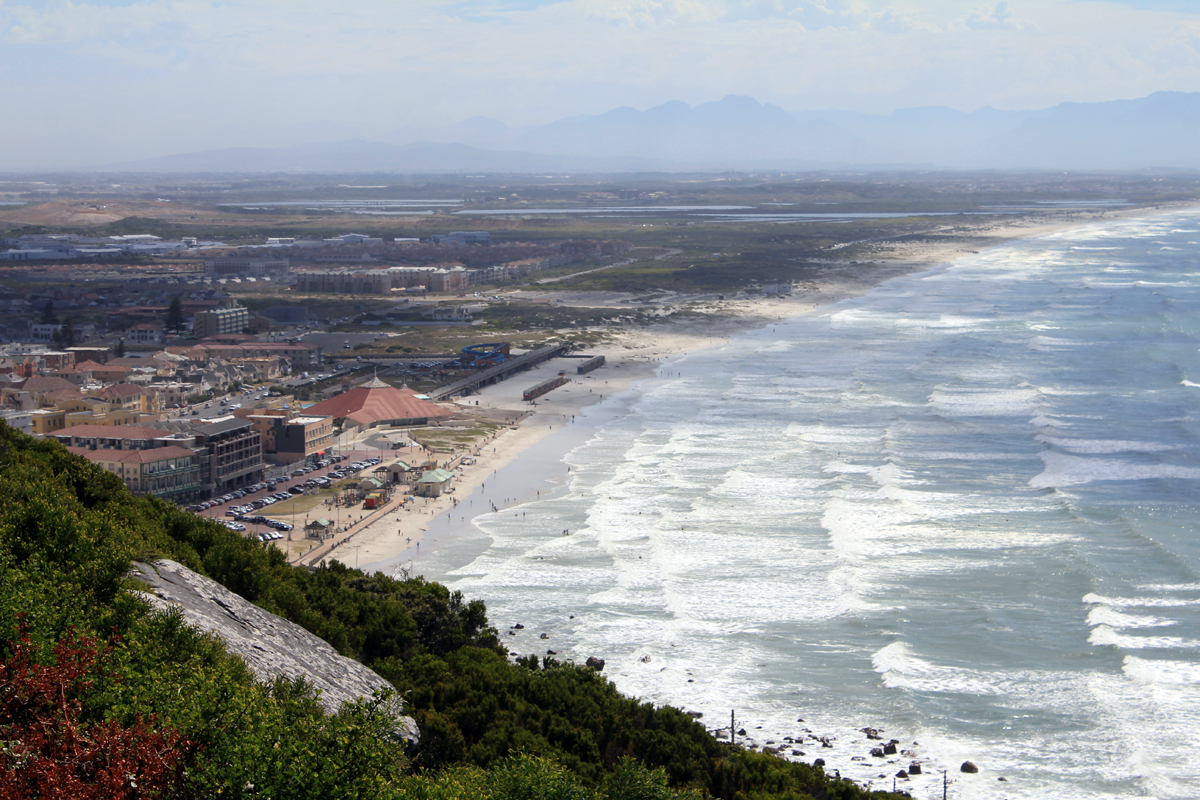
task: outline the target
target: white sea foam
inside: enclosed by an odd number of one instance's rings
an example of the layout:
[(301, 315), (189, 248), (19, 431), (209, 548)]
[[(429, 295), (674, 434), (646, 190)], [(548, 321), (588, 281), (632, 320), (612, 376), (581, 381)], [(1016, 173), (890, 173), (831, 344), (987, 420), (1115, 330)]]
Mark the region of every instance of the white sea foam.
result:
[[(1124, 674), (1138, 683), (1147, 684), (1187, 686), (1200, 690), (1200, 663), (1182, 661), (1160, 660), (1150, 660), (1133, 656), (1125, 656), (1123, 667)], [(1198, 705), (1192, 705), (1193, 711)]]
[(1118, 611), (1106, 605), (1094, 605), (1087, 616), (1087, 624), (1091, 626), (1104, 625), (1113, 629), (1160, 627), (1174, 625), (1174, 621), (1151, 616), (1126, 614)]
[(1108, 454), (1128, 452), (1138, 452), (1147, 453), (1168, 451), (1178, 449), (1178, 445), (1174, 445), (1166, 443), (1123, 440), (1078, 439), (1048, 436), (1039, 434), (1034, 440), (1069, 450), (1077, 454)]
[(1187, 639), (1180, 637), (1129, 635), (1119, 633), (1117, 630), (1102, 624), (1094, 627), (1088, 639), (1089, 643), (1098, 646), (1110, 646), (1128, 650), (1133, 649), (1194, 649), (1200, 646), (1200, 641)]
[(1040, 455), (1045, 465), (1044, 471), (1029, 481), (1031, 488), (1048, 488), (1078, 485), (1101, 481), (1130, 481), (1164, 479), (1200, 480), (1200, 469), (1167, 464), (1150, 465), (1118, 460), (1089, 458), (1044, 450)]
[(1089, 593), (1082, 598), (1082, 602), (1089, 605), (1098, 604), (1120, 608), (1137, 607), (1159, 607), (1163, 608), (1178, 607), (1200, 606), (1200, 599), (1150, 597), (1122, 598), (1104, 596), (1093, 593)]
[(1032, 389), (965, 389), (946, 387), (938, 387), (929, 396), (929, 404), (939, 412), (947, 416), (961, 417), (1030, 415), (1035, 409), (1038, 401), (1038, 393)]
[(1075, 348), (1091, 346), (1093, 343), (1080, 340), (1073, 340), (1042, 335), (1034, 338), (1029, 344), (1030, 348), (1036, 350), (1046, 350)]

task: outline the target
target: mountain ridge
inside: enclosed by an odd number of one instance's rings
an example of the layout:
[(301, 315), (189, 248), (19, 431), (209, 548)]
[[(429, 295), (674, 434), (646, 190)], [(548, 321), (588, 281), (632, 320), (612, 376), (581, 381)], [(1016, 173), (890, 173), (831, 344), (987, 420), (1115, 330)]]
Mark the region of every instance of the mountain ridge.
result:
[(1065, 102), (1043, 110), (1004, 111), (985, 106), (969, 113), (938, 106), (899, 109), (885, 116), (831, 109), (790, 113), (750, 97), (733, 95), (694, 106), (675, 100), (641, 111), (624, 105), (598, 114), (569, 116), (543, 125), (514, 128), (492, 118), (475, 116), (443, 128), (398, 128), (379, 137), (317, 142), (280, 147), (234, 148), (193, 152), (107, 165), (103, 169), (155, 172), (380, 172), (421, 173), (488, 172), (608, 172), (838, 169), (885, 165), (891, 168), (1083, 170), (1200, 169), (1200, 93), (1158, 92), (1142, 98), (1091, 103)]

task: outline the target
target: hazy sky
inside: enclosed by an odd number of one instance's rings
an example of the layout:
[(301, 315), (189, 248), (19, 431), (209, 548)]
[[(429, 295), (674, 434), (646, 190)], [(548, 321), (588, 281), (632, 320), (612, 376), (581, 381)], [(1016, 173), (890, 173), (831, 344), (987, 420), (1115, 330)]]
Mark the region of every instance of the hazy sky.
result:
[(1044, 108), (1063, 101), (1089, 102), (1138, 97), (1160, 90), (1200, 91), (1200, 0), (735, 0), (221, 0), (0, 0), (0, 168), (83, 165), (224, 146), (281, 144), (381, 134), (403, 126), (443, 125), (479, 114), (513, 125), (544, 123), (567, 115), (599, 113), (621, 105), (644, 109), (674, 99), (696, 104), (731, 94), (749, 95), (792, 111), (833, 107), (880, 113), (911, 106), (944, 105), (963, 110)]

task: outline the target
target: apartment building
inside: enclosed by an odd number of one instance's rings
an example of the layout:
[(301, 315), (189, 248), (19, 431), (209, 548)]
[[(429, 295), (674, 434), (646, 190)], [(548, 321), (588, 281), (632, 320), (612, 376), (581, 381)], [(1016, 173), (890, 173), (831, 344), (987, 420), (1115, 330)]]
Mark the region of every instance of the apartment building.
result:
[(249, 421), (230, 417), (207, 424), (196, 426), (194, 430), (197, 448), (203, 448), (201, 455), (201, 474), (202, 488), (208, 491), (223, 492), (253, 484), (261, 481), (264, 468), (262, 442), (262, 435)]
[(201, 491), (201, 466), (199, 457), (192, 449), (171, 445), (159, 448), (126, 450), (72, 447), (68, 449), (118, 476), (129, 490), (136, 495), (148, 495), (175, 502), (185, 502), (197, 498)]
[(232, 333), (241, 333), (249, 326), (250, 318), (249, 309), (238, 305), (230, 305), (206, 311), (197, 312), (194, 317), (193, 330), (198, 339)]
[(262, 434), (263, 456), (266, 461), (281, 464), (287, 464), (309, 460), (323, 454), (333, 445), (333, 417), (309, 415), (289, 417), (287, 412), (281, 409), (265, 409), (244, 417)]

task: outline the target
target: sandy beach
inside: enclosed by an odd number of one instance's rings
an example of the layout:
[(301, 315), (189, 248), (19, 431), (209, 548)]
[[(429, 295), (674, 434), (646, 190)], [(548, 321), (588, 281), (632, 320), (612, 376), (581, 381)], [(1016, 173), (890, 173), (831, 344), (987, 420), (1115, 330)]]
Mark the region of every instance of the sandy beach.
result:
[[(1127, 212), (1074, 213), (970, 229), (973, 245), (920, 242), (884, 242), (876, 244), (869, 264), (838, 259), (832, 252), (826, 277), (819, 283), (803, 284), (787, 297), (744, 296), (693, 303), (689, 308), (703, 314), (676, 314), (653, 326), (604, 330), (605, 342), (586, 349), (589, 355), (605, 355), (606, 365), (587, 375), (575, 374), (579, 359), (556, 359), (444, 406), (467, 416), (486, 415), (506, 421), (495, 434), (467, 449), (431, 454), (412, 448), (384, 452), (386, 457), (418, 462), (430, 457), (455, 472), (450, 491), (440, 497), (401, 502), (409, 496), (398, 492), (392, 502), (321, 545), (296, 541), (289, 543), (292, 562), (313, 564), (331, 558), (372, 571), (405, 569), (419, 575), (423, 542), (428, 556), (441, 537), (448, 536), (474, 516), (513, 505), (563, 484), (566, 475), (547, 477), (547, 472), (571, 449), (587, 440), (582, 427), (567, 437), (587, 409), (654, 378), (664, 363), (687, 353), (718, 345), (740, 332), (804, 314), (863, 293), (892, 278), (929, 269), (979, 251), (981, 245), (991, 247), (1124, 216), (1143, 216), (1150, 212), (1140, 209)], [(501, 481), (503, 469), (538, 445), (550, 463)], [(530, 403), (521, 399), (523, 390), (564, 370), (571, 381)], [(354, 450), (374, 450), (380, 446), (383, 431), (373, 430), (360, 435)], [(366, 514), (355, 509), (353, 519)]]

